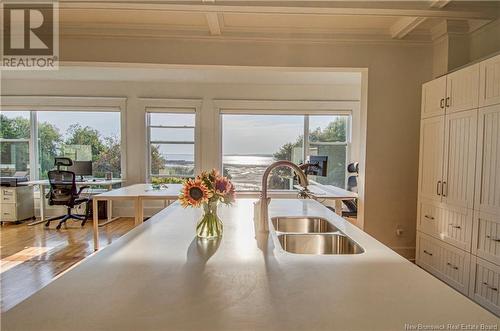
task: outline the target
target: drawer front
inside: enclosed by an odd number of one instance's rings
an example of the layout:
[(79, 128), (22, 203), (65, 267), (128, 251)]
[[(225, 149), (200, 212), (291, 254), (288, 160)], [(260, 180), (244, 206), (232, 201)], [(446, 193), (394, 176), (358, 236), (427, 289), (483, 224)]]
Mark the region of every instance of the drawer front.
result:
[(16, 201), (16, 191), (15, 189), (3, 188), (0, 191), (1, 191), (0, 198), (2, 203), (15, 203)]
[(16, 210), (16, 206), (15, 204), (7, 203), (4, 203), (0, 204), (0, 211), (1, 221), (16, 221), (17, 219)]
[(478, 256), (493, 263), (500, 265), (500, 216), (476, 211), (474, 219), (474, 230), (473, 237), (474, 241), (473, 246), (473, 253)]
[(438, 262), (439, 257), (438, 255), (440, 250), (438, 245), (429, 237), (423, 234), (418, 233), (417, 238), (417, 243), (418, 247), (417, 254), (417, 264), (427, 270), (433, 273), (437, 272)]
[(446, 242), (470, 253), (472, 242), (473, 214), (472, 210), (460, 207), (443, 206), (442, 204), (427, 202), (421, 202), (419, 210), (419, 218), (418, 222), (419, 230), (429, 235)]
[(419, 249), (418, 253), (417, 264), (425, 269), (460, 292), (467, 295), (469, 290), (469, 280), (471, 256), (470, 254), (427, 235), (419, 233), (418, 238)]
[(470, 297), (477, 302), (500, 317), (500, 267), (480, 258), (476, 258), (471, 274), (474, 279), (471, 283), (470, 290)]

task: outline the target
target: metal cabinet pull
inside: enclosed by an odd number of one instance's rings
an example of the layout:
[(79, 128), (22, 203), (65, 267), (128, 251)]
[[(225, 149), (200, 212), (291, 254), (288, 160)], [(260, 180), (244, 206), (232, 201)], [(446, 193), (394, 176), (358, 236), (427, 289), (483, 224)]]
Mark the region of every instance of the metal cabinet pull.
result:
[(453, 228), (457, 229), (461, 229), (461, 226), (455, 225), (451, 223), (448, 225), (451, 226)]
[(486, 282), (481, 283), (486, 286), (490, 289), (494, 291), (498, 291), (498, 288), (496, 287), (494, 287), (490, 285)]
[(432, 220), (436, 219), (432, 216), (426, 215), (423, 216), (428, 219)]
[(454, 269), (454, 270), (458, 270), (459, 268), (456, 266), (448, 262), (447, 265), (448, 266)]
[(486, 238), (496, 242), (500, 242), (500, 238), (492, 237), (490, 235), (486, 235)]
[(438, 181), (437, 184), (437, 195), (441, 195), (440, 190), (441, 185), (441, 181)]
[[(442, 188), (441, 192), (443, 197), (446, 197), (448, 192), (447, 187), (448, 189), (447, 184), (446, 180), (445, 182), (444, 180), (442, 184)], [(446, 195), (445, 192), (445, 187), (446, 189)]]
[(450, 107), (450, 97), (447, 97), (446, 100), (445, 106), (448, 107)]
[(425, 250), (423, 250), (424, 253), (430, 256), (433, 256), (433, 254)]
[(440, 108), (443, 109), (444, 107), (444, 103), (445, 99), (444, 98), (440, 100)]

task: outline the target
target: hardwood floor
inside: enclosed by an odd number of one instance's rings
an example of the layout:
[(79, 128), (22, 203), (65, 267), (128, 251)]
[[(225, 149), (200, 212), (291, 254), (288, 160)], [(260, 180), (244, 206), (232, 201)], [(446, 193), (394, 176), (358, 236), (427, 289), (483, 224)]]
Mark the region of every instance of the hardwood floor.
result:
[[(82, 229), (79, 222), (68, 221), (67, 227), (60, 230), (55, 229), (57, 222), (52, 223), (50, 228), (45, 228), (43, 224), (32, 226), (21, 224), (5, 223), (0, 229), (0, 249), (1, 257), (0, 272), (1, 294), (1, 311), (4, 312), (42, 288), (58, 275), (86, 257), (93, 253), (92, 230), (92, 221), (88, 222)], [(121, 218), (101, 228), (100, 229), (100, 248), (105, 247), (133, 228), (134, 218)]]

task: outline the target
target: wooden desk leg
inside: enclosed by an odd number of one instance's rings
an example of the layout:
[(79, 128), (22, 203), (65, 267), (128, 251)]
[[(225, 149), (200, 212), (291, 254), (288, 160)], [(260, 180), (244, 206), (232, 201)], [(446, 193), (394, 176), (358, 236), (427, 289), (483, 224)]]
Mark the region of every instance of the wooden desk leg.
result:
[(107, 203), (107, 221), (109, 224), (112, 220), (112, 200), (108, 200)]
[(40, 220), (35, 221), (27, 224), (29, 226), (38, 225), (36, 224), (44, 223), (45, 221), (45, 192), (44, 185), (40, 184), (39, 186), (40, 198)]
[(340, 215), (341, 217), (342, 215), (342, 200), (338, 199), (336, 199), (335, 202), (335, 210), (336, 214)]
[(139, 225), (144, 222), (143, 221), (144, 217), (143, 216), (143, 201), (141, 198), (137, 198), (135, 201), (135, 226)]
[(96, 252), (99, 248), (99, 239), (98, 226), (99, 228), (98, 219), (98, 200), (96, 199), (92, 199), (93, 209), (93, 235), (94, 245), (94, 249)]

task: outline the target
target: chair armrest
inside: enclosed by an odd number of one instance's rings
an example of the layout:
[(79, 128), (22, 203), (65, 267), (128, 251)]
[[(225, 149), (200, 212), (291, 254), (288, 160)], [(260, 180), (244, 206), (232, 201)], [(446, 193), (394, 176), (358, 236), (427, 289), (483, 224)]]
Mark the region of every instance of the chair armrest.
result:
[(81, 186), (79, 189), (79, 191), (77, 193), (78, 197), (82, 192), (82, 191), (88, 188), (90, 188), (90, 186)]

